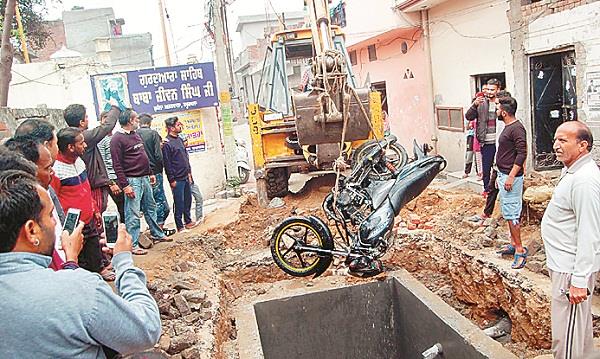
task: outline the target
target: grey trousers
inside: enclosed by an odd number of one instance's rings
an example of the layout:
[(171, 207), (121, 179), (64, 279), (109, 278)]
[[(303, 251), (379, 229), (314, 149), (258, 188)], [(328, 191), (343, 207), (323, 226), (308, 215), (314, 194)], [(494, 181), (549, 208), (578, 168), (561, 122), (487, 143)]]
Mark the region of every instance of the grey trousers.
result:
[[(593, 350), (592, 304), (592, 296), (589, 296), (587, 300), (576, 305), (570, 304), (564, 293), (561, 289), (565, 291), (569, 289), (570, 285), (571, 274), (556, 272), (549, 270), (552, 286), (551, 318), (552, 338), (552, 351), (555, 359), (573, 359), (586, 358)], [(588, 281), (588, 289), (593, 293), (596, 275), (598, 273), (593, 273)]]
[(194, 199), (195, 203), (195, 220), (198, 221), (202, 219), (203, 217), (203, 198), (200, 190), (197, 184), (192, 182), (191, 187), (191, 193)]

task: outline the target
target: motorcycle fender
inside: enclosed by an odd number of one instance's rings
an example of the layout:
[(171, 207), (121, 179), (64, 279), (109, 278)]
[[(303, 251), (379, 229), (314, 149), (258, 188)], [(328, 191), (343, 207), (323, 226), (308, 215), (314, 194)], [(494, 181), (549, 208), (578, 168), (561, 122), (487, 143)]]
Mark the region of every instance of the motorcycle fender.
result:
[(390, 200), (388, 199), (383, 205), (369, 215), (365, 221), (361, 223), (359, 230), (359, 238), (361, 243), (374, 247), (378, 245), (380, 239), (385, 237), (385, 234), (393, 228), (395, 213), (394, 209)]
[(251, 169), (248, 163), (242, 161), (238, 161), (237, 164), (237, 166), (247, 170), (250, 171)]
[(334, 243), (332, 234), (329, 228), (325, 223), (323, 220), (318, 217), (311, 215), (310, 215), (306, 217), (317, 229), (322, 237), (330, 239), (330, 241), (333, 245), (334, 246), (330, 249), (333, 250), (335, 245)]

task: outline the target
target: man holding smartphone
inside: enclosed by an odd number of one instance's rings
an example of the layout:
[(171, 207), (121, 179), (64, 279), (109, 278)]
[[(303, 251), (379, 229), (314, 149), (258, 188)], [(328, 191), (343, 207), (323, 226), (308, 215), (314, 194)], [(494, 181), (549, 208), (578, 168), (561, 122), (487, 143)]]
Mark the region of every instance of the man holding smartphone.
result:
[(485, 88), (486, 90), (485, 96), (477, 96), (465, 115), (465, 117), (468, 121), (477, 120), (477, 126), (475, 130), (475, 135), (481, 146), (482, 164), (484, 192), (485, 197), (490, 190), (490, 181), (491, 171), (496, 152), (496, 132), (497, 118), (495, 101), (496, 95), (500, 89), (500, 81), (496, 79), (488, 80)]
[(593, 350), (592, 301), (590, 295), (594, 289), (596, 275), (600, 267), (600, 203), (600, 170), (589, 153), (593, 144), (592, 132), (586, 125), (578, 121), (568, 121), (559, 126), (555, 132), (553, 148), (559, 161), (565, 166), (542, 219), (541, 230), (552, 286), (551, 318), (552, 334), (552, 350), (555, 358), (583, 358)]
[(52, 214), (52, 202), (46, 191), (38, 184), (33, 176), (22, 171), (8, 170), (0, 172), (0, 202), (7, 205), (0, 206), (0, 259), (0, 288), (13, 288), (2, 293), (2, 309), (0, 313), (0, 358), (105, 358), (105, 352), (117, 352), (124, 355), (152, 348), (158, 341), (162, 331), (158, 306), (146, 287), (146, 279), (144, 273), (134, 266), (131, 254), (131, 238), (121, 224), (112, 261), (117, 273), (116, 287), (118, 295), (99, 275), (80, 269), (56, 272), (47, 270), (55, 243), (54, 227), (56, 223)]

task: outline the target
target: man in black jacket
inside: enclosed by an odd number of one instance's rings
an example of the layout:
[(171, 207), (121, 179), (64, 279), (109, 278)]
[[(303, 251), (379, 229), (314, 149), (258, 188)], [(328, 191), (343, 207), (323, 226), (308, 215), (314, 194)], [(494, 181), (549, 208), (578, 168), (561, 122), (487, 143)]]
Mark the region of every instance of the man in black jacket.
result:
[[(157, 224), (166, 232), (163, 227), (166, 219), (171, 211), (165, 195), (163, 183), (163, 156), (161, 147), (162, 139), (159, 133), (151, 128), (151, 124), (153, 119), (151, 115), (147, 114), (142, 114), (139, 116), (140, 128), (136, 131), (142, 139), (152, 172), (155, 176), (156, 180), (152, 187), (153, 196), (156, 203), (157, 220)], [(170, 230), (168, 234), (173, 234)]]
[(79, 128), (82, 132), (87, 148), (82, 158), (86, 166), (86, 170), (88, 174), (93, 198), (96, 203), (96, 208), (101, 209), (96, 214), (96, 222), (101, 229), (101, 215), (106, 209), (109, 191), (111, 184), (105, 164), (97, 145), (102, 139), (112, 132), (116, 124), (121, 111), (117, 106), (112, 106), (108, 113), (106, 120), (98, 126), (92, 129), (88, 129), (89, 123), (86, 108), (80, 104), (71, 104), (64, 111), (64, 117), (66, 122), (69, 127)]

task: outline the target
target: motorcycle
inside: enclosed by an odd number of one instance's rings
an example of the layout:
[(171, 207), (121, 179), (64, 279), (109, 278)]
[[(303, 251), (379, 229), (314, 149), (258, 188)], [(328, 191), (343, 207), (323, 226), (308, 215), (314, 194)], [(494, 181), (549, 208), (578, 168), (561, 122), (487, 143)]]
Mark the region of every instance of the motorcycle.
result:
[[(395, 218), (403, 206), (419, 195), (446, 166), (446, 160), (439, 155), (428, 156), (422, 147), (414, 142), (414, 161), (401, 168), (396, 168), (386, 155), (386, 148), (395, 143), (397, 139), (392, 135), (378, 141), (378, 146), (371, 146), (354, 166), (347, 177), (340, 175), (333, 189), (324, 199), (322, 207), (329, 223), (335, 226), (336, 232), (335, 237), (326, 222), (314, 215), (290, 217), (281, 222), (274, 230), (270, 243), (271, 254), (277, 266), (285, 272), (293, 276), (300, 277), (312, 275), (319, 276), (330, 266), (334, 256), (340, 256), (345, 258), (350, 271), (357, 275), (368, 276), (380, 273), (384, 269), (380, 259), (392, 245), (392, 231)], [(382, 181), (372, 173), (389, 173)]]
[(238, 169), (238, 175), (240, 179), (240, 183), (243, 184), (248, 182), (251, 172), (251, 168), (249, 164), (249, 156), (246, 148), (246, 144), (244, 140), (240, 139), (236, 139), (236, 158)]

